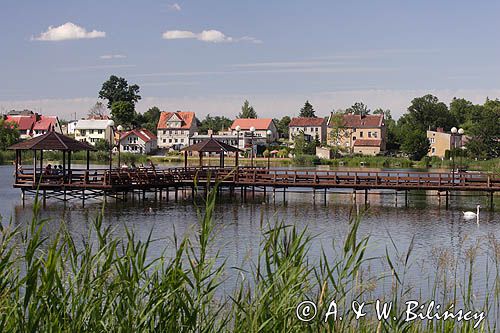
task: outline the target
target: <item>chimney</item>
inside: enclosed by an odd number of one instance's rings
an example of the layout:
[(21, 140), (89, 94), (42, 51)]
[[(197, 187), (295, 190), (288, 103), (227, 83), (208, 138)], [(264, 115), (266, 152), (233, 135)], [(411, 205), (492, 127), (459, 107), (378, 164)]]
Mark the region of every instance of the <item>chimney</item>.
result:
[(437, 129), (436, 127), (436, 131), (440, 133), (444, 133), (444, 129), (442, 127), (438, 127)]
[(211, 129), (210, 128), (207, 132), (208, 135), (211, 136), (213, 135), (213, 130)]

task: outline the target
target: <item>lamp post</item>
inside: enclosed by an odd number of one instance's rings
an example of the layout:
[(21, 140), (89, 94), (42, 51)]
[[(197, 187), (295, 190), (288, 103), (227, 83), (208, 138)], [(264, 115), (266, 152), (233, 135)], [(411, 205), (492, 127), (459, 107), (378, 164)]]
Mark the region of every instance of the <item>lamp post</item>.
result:
[(253, 127), (250, 127), (251, 137), (251, 167), (255, 166), (253, 165), (254, 149), (253, 139), (255, 130), (255, 127), (251, 126)]
[(122, 125), (118, 125), (117, 127), (118, 137), (117, 147), (118, 151), (118, 168), (122, 167), (121, 166), (121, 153), (120, 155), (121, 149), (121, 134), (123, 130), (123, 126)]
[(452, 186), (454, 186), (455, 182), (454, 176), (455, 172), (455, 151), (457, 147), (456, 146), (456, 141), (457, 136), (462, 136), (464, 132), (463, 128), (457, 129), (456, 127), (452, 127), (451, 129), (452, 147), (451, 155), (452, 163)]
[(270, 140), (272, 133), (272, 131), (271, 130), (267, 130), (266, 134), (267, 138), (267, 149), (268, 153), (267, 160), (267, 167), (269, 173), (270, 165), (270, 154), (271, 156), (270, 149)]
[(113, 140), (113, 128), (115, 124), (113, 120), (109, 120), (108, 123), (108, 127), (110, 128), (109, 139), (109, 184), (111, 184), (111, 180), (112, 162), (112, 158)]
[[(240, 125), (237, 125), (235, 129), (237, 133), (237, 141), (236, 148), (238, 149), (240, 148), (239, 139), (240, 132), (241, 128)], [(237, 168), (238, 166), (238, 157), (239, 151), (236, 151), (235, 154), (235, 164)]]

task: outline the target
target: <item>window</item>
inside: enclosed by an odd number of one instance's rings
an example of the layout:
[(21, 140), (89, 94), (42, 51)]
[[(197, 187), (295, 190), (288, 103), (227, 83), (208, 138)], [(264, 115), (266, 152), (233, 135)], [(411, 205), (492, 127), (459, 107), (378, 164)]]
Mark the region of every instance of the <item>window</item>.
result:
[(175, 142), (176, 143), (178, 143), (178, 139), (176, 137)]
[(371, 138), (372, 136), (372, 132), (369, 131), (368, 133), (368, 137)]
[(433, 137), (431, 138), (429, 138), (430, 143), (433, 144), (435, 143), (435, 138)]
[(378, 136), (377, 132), (373, 132), (373, 137), (375, 138), (379, 137)]
[(360, 138), (364, 137), (363, 136), (363, 131), (360, 131)]
[(102, 134), (103, 132), (102, 128), (101, 130), (100, 128), (98, 131), (98, 134)]
[(166, 139), (164, 137), (163, 139), (163, 143), (166, 143)]
[(172, 139), (169, 139), (169, 143), (172, 143)]
[(435, 147), (432, 147), (431, 150), (431, 152), (434, 156), (435, 152)]
[(356, 139), (355, 135), (352, 140), (355, 141)]
[(315, 129), (315, 132), (318, 132), (319, 128), (317, 126)]
[(84, 130), (80, 130), (80, 132), (81, 136), (85, 136), (86, 135), (86, 131)]

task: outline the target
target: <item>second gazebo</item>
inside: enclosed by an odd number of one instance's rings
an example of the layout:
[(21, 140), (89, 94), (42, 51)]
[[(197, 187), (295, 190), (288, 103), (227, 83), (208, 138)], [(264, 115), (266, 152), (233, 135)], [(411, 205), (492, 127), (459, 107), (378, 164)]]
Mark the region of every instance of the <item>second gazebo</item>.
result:
[(225, 153), (234, 152), (235, 154), (235, 166), (238, 166), (238, 158), (239, 152), (242, 152), (242, 150), (230, 145), (215, 139), (210, 138), (200, 142), (182, 149), (184, 152), (184, 167), (187, 167), (188, 152), (198, 152), (199, 156), (199, 160), (200, 166), (202, 166), (203, 158), (203, 153), (218, 153), (220, 157), (220, 167), (224, 167), (224, 159)]

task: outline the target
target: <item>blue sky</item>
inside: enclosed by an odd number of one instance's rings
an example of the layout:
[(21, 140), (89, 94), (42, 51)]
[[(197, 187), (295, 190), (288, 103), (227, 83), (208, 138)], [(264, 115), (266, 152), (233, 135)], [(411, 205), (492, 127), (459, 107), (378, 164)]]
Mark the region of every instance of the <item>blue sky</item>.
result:
[(500, 2), (492, 1), (230, 1), (117, 1), (20, 1), (2, 0), (0, 14), (1, 44), (0, 69), (0, 107), (3, 111), (13, 108), (32, 108), (67, 118), (75, 112), (80, 118), (96, 100), (101, 84), (112, 74), (123, 76), (131, 83), (139, 83), (143, 99), (137, 107), (140, 112), (156, 104), (165, 110), (193, 110), (202, 118), (208, 113), (235, 117), (244, 99), (249, 99), (261, 117), (272, 117), (296, 114), (306, 98), (310, 100), (320, 115), (327, 115), (331, 109), (345, 108), (360, 100), (373, 109), (378, 107), (389, 108), (397, 117), (403, 113), (412, 98), (431, 92), (447, 102), (454, 96), (465, 97), (479, 103), (487, 97), (500, 98), (500, 47), (498, 42)]

